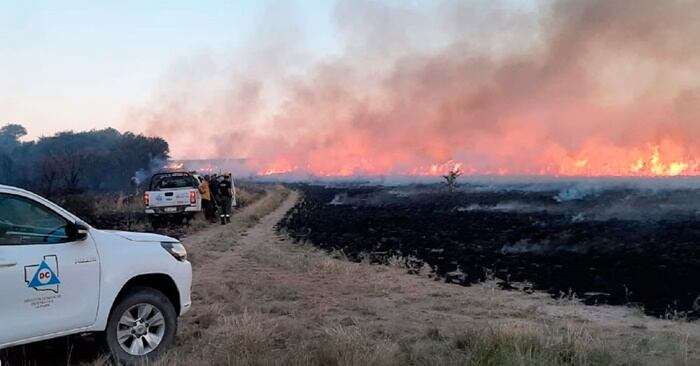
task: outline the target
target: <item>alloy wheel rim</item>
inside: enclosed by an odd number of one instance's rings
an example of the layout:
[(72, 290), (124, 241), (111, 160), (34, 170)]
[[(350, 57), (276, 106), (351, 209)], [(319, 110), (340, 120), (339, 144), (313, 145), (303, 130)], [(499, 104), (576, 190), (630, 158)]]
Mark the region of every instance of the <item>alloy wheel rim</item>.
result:
[(122, 349), (130, 355), (141, 356), (148, 354), (157, 348), (162, 341), (165, 331), (165, 320), (160, 310), (151, 304), (141, 303), (132, 306), (121, 315), (117, 328), (117, 340)]

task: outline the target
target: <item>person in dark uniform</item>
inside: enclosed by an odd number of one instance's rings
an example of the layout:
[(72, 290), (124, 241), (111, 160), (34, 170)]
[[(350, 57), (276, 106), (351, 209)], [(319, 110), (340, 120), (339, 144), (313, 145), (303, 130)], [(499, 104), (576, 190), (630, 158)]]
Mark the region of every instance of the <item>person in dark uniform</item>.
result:
[(224, 173), (224, 179), (219, 182), (218, 187), (219, 194), (221, 198), (221, 203), (222, 209), (220, 215), (222, 225), (226, 224), (231, 222), (231, 211), (233, 195), (232, 185), (230, 177), (230, 173)]
[(214, 174), (209, 177), (209, 182), (210, 192), (212, 200), (213, 210), (216, 218), (217, 212), (221, 213), (221, 199), (219, 193), (217, 174)]

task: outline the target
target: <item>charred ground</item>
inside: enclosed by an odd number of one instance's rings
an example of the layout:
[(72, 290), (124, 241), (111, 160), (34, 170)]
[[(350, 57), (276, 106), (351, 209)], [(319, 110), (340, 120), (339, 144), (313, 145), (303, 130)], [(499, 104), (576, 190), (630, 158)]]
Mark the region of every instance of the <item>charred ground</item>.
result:
[(700, 192), (690, 189), (656, 190), (631, 188), (595, 189), (564, 188), (553, 190), (535, 190), (515, 188), (499, 189), (477, 186), (466, 187), (455, 193), (442, 192), (437, 186), (332, 188), (308, 185), (298, 186), (305, 196), (280, 224), (294, 238), (331, 250), (341, 250), (350, 257), (358, 260), (368, 257), (375, 262), (384, 262), (395, 256), (407, 258), (410, 266), (429, 264), (438, 278), (464, 285), (477, 283), (493, 276), (505, 287), (547, 291), (555, 296), (577, 296), (589, 304), (603, 303), (640, 305), (647, 313), (659, 316), (678, 316), (699, 317), (700, 269), (697, 247), (700, 240), (700, 224), (695, 203), (700, 201)]

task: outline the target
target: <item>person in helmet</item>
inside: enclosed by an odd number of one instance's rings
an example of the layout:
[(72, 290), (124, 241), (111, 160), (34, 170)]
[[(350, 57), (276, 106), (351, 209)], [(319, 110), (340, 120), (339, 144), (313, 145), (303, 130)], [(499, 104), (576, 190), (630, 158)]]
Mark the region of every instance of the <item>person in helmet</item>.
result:
[(222, 208), (220, 215), (221, 223), (223, 225), (231, 222), (231, 212), (233, 196), (233, 191), (230, 173), (224, 173), (224, 179), (218, 183), (218, 192), (221, 198)]

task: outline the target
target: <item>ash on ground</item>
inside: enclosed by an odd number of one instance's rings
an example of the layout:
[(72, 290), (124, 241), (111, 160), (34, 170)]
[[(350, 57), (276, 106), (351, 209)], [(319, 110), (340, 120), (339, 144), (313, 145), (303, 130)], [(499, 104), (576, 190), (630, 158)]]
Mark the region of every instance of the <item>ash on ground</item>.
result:
[(438, 278), (467, 286), (495, 276), (504, 288), (523, 288), (520, 283), (533, 284), (525, 290), (544, 290), (555, 296), (577, 296), (589, 304), (630, 304), (642, 307), (647, 313), (658, 316), (681, 315), (696, 319), (700, 314), (699, 297), (700, 293), (700, 190), (690, 187), (663, 188), (645, 187), (615, 187), (595, 188), (576, 186), (535, 189), (513, 186), (502, 188), (469, 185), (454, 193), (445, 192), (437, 185), (390, 187), (329, 187), (298, 185), (305, 196), (280, 224), (294, 239), (310, 242), (324, 249), (340, 249), (351, 258), (359, 260), (368, 256), (375, 262), (384, 262), (395, 256), (415, 258), (431, 266)]

